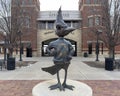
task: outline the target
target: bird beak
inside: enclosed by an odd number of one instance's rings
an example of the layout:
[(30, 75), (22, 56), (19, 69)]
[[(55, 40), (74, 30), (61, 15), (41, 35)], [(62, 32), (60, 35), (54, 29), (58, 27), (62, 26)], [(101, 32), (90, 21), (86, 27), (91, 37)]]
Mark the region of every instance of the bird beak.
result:
[(68, 33), (69, 33), (75, 30), (75, 28), (70, 27), (66, 27), (68, 28), (65, 28), (65, 32)]

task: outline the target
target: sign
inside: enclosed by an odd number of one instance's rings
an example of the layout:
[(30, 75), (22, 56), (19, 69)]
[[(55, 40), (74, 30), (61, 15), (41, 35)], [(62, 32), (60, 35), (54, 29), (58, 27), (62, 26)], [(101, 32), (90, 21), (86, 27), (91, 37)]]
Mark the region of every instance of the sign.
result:
[[(57, 13), (55, 12), (49, 12), (49, 17), (57, 17)], [(62, 13), (62, 16), (65, 17), (69, 18), (69, 13), (67, 11), (66, 13)]]

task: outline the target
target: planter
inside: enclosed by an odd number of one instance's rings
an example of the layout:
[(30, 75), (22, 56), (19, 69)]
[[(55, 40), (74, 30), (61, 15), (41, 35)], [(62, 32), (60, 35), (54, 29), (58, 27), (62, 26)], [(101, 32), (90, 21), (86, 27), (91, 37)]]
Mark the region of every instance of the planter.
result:
[(113, 62), (113, 58), (105, 58), (105, 70), (112, 71), (113, 71), (114, 67), (113, 64), (114, 66)]

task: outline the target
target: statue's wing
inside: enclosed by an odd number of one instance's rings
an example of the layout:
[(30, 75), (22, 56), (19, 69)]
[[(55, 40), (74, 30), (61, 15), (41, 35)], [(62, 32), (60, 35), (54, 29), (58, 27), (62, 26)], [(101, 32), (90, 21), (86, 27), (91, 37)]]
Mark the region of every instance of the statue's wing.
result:
[(57, 65), (55, 65), (48, 67), (42, 68), (42, 70), (47, 72), (51, 74), (52, 75), (56, 74), (62, 67), (56, 64)]

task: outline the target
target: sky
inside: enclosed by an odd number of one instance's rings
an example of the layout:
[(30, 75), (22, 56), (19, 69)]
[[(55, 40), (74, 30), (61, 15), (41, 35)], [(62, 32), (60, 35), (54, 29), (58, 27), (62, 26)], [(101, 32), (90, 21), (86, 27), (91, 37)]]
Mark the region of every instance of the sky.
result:
[(58, 10), (61, 5), (62, 10), (78, 10), (78, 1), (80, 0), (40, 0), (40, 10), (43, 11), (56, 10)]

